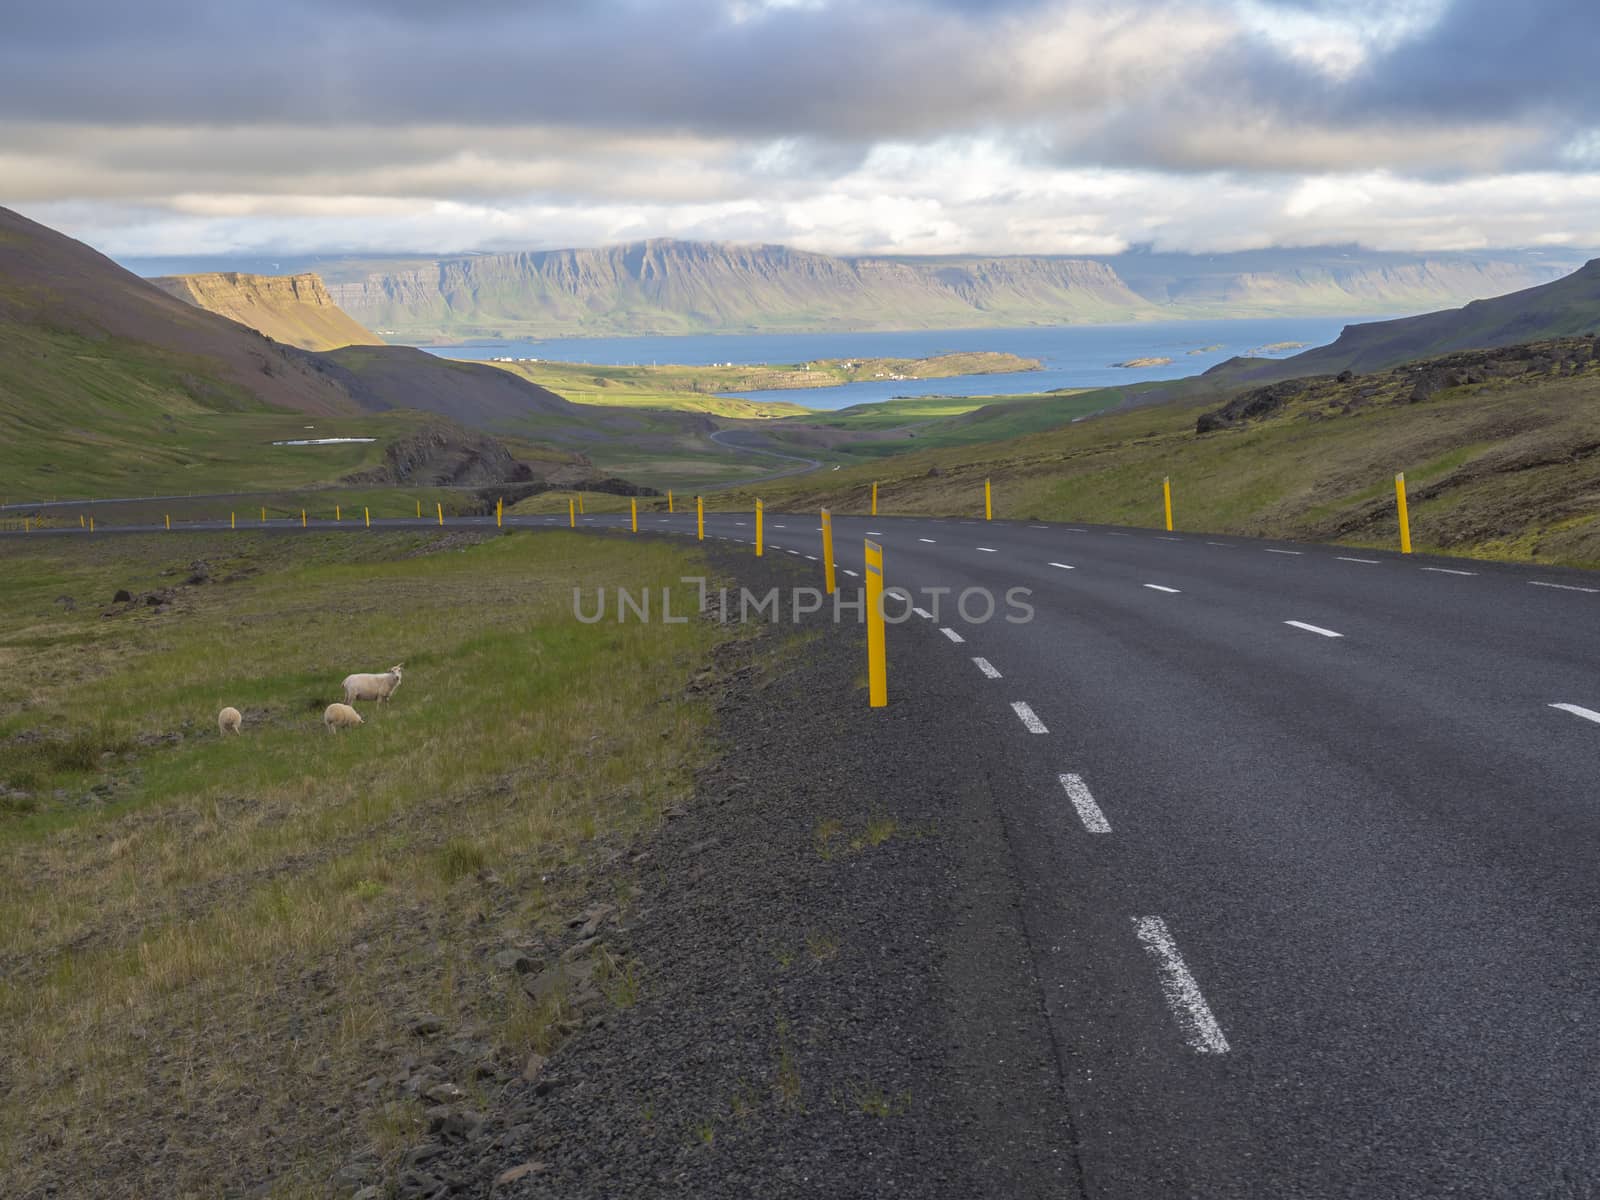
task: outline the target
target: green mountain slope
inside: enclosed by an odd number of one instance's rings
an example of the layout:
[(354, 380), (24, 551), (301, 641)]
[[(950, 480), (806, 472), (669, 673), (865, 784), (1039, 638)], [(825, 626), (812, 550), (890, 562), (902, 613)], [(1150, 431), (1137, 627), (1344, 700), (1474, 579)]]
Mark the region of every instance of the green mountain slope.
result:
[(1285, 379), (1350, 370), (1359, 372), (1379, 370), (1414, 360), (1461, 350), (1500, 347), (1544, 339), (1600, 332), (1600, 262), (1599, 258), (1557, 281), (1505, 295), (1471, 302), (1464, 307), (1396, 320), (1348, 326), (1333, 344), (1270, 363), (1237, 359), (1212, 369), (1218, 376), (1248, 380)]

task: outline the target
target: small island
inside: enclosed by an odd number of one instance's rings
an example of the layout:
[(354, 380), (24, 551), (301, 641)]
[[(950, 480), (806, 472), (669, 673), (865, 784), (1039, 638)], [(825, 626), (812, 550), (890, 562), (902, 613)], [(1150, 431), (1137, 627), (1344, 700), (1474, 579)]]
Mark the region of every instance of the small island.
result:
[(1266, 345), (1250, 352), (1249, 356), (1253, 357), (1264, 354), (1279, 353), (1307, 348), (1309, 344), (1304, 342), (1286, 341)]
[(1191, 356), (1219, 352), (1225, 348), (1221, 343), (1187, 350), (1187, 354)]
[(1109, 364), (1114, 368), (1132, 369), (1162, 367), (1171, 365), (1175, 361), (1170, 357), (1141, 357), (1122, 362)]

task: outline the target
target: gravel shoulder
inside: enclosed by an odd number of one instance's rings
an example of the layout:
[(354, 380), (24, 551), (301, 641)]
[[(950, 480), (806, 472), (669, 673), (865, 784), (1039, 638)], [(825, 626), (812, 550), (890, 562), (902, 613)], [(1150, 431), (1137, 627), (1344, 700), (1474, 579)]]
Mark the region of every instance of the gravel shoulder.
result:
[[(894, 664), (895, 704), (875, 714), (866, 706), (860, 631), (829, 621), (807, 626), (773, 625), (724, 646), (715, 670), (695, 686), (718, 689), (719, 758), (698, 777), (695, 800), (594, 878), (590, 906), (575, 916), (562, 955), (579, 995), (567, 1038), (463, 1121), (445, 1106), (433, 1112), (433, 1140), (411, 1153), (395, 1189), (399, 1196), (1075, 1197), (1082, 1192), (1069, 1114), (1022, 922), (1003, 821), (986, 771), (949, 736), (950, 707), (969, 703), (931, 656), (901, 654)], [(708, 548), (715, 570), (754, 589), (814, 582), (789, 563)], [(535, 978), (559, 989), (561, 971), (546, 967)]]

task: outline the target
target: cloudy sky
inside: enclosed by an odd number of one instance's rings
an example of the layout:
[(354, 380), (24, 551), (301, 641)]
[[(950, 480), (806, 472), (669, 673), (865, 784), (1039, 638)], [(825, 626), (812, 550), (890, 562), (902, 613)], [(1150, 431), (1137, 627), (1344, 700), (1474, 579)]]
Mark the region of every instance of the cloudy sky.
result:
[(53, 0), (9, 9), (0, 46), (0, 201), (118, 255), (468, 250), (592, 245), (649, 236), (781, 241), (823, 251), (1114, 253), (1133, 243), (1195, 251), (1343, 242), (1406, 250), (1550, 245), (1600, 247), (1600, 89), (1593, 85), (1600, 5), (1590, 0), (473, 0)]

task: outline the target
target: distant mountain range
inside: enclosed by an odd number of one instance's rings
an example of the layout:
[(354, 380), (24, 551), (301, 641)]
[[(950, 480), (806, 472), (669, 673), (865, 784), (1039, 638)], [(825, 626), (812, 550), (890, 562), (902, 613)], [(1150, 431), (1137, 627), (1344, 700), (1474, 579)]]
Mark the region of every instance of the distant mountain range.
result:
[[(1567, 252), (1501, 251), (1472, 254), (1407, 255), (1340, 247), (1256, 251), (1208, 256), (1134, 252), (1104, 259), (1045, 256), (831, 256), (784, 247), (659, 239), (602, 248), (466, 255), (441, 258), (229, 260), (230, 267), (320, 272), (333, 303), (389, 340), (418, 341), (599, 335), (838, 331), (994, 327), (1284, 315), (1388, 315), (1440, 308), (1550, 282), (1578, 266), (1583, 256)], [(217, 270), (219, 259), (129, 260), (140, 272)]]

